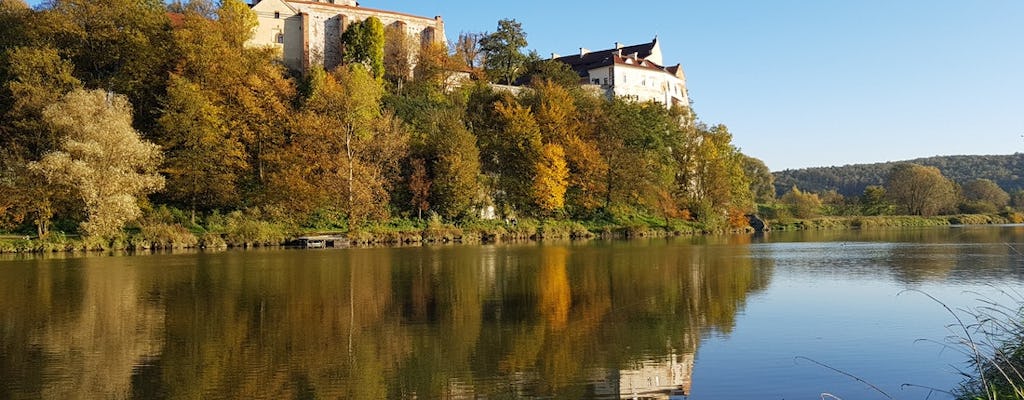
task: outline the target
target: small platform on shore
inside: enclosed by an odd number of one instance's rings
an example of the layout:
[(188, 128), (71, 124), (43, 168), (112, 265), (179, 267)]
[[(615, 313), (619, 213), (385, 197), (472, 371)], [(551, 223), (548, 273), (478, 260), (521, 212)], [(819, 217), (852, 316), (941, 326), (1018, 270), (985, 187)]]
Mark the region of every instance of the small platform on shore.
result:
[(349, 245), (349, 241), (346, 237), (339, 235), (319, 235), (317, 236), (304, 236), (296, 238), (294, 242), (293, 242), (295, 246), (305, 248), (337, 248), (346, 247)]

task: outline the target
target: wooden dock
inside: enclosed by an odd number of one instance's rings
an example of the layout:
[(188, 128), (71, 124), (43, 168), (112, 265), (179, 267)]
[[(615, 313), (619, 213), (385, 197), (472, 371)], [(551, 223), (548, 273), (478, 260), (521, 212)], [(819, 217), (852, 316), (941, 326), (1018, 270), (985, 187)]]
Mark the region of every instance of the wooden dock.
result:
[(349, 246), (349, 241), (346, 237), (338, 235), (318, 235), (316, 236), (304, 236), (297, 238), (294, 242), (294, 246), (305, 248), (340, 248)]

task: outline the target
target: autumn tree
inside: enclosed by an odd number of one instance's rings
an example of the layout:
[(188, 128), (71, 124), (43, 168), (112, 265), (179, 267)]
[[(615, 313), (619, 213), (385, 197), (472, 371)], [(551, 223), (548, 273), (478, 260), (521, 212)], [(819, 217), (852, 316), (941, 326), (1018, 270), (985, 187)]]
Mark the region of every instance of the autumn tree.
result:
[(983, 213), (992, 213), (1000, 210), (1007, 206), (1010, 202), (1010, 195), (997, 184), (993, 181), (988, 179), (975, 179), (964, 184), (963, 189), (964, 202), (961, 206), (961, 209), (966, 212)]
[(94, 87), (125, 94), (138, 111), (135, 117), (140, 126), (149, 126), (155, 120), (159, 102), (158, 95), (166, 83), (167, 70), (173, 53), (167, 46), (172, 43), (166, 8), (162, 0), (55, 0), (43, 9), (48, 41), (60, 49), (62, 54), (74, 63), (76, 77), (88, 87)]
[(753, 210), (753, 196), (750, 179), (744, 170), (744, 156), (732, 143), (732, 136), (727, 127), (723, 125), (708, 127), (702, 124), (685, 125), (683, 140), (674, 154), (677, 164), (675, 180), (684, 206), (688, 209), (700, 220), (712, 226), (719, 225), (726, 219), (730, 221), (740, 221), (742, 215)]
[(199, 86), (182, 77), (172, 77), (164, 107), (165, 111), (158, 121), (161, 128), (160, 141), (164, 144), (165, 162), (163, 169), (168, 178), (166, 193), (169, 200), (185, 206), (191, 211), (191, 217), (194, 223), (196, 211), (235, 206), (238, 200), (239, 171), (246, 165), (244, 147), (230, 132), (224, 121), (222, 109), (214, 104)]
[(251, 38), (258, 23), (257, 17), (247, 4), (241, 0), (220, 0), (217, 12), (217, 21), (221, 28), (220, 31), (224, 41), (232, 48), (237, 49), (242, 49), (243, 45)]
[(350, 24), (342, 35), (342, 41), (344, 50), (343, 59), (346, 64), (361, 63), (368, 69), (373, 77), (377, 79), (383, 79), (385, 72), (384, 58), (385, 54), (385, 28), (379, 19), (375, 17), (370, 17), (364, 20)]
[[(576, 98), (566, 87), (545, 79), (533, 82), (533, 90), (525, 93), (521, 102), (530, 105), (541, 131), (543, 142), (561, 147), (568, 172), (565, 199), (566, 206), (573, 210), (584, 212), (598, 207), (601, 203), (599, 199), (607, 169), (593, 137), (595, 127), (592, 121), (584, 120), (581, 112), (576, 103)], [(599, 108), (599, 103), (592, 106)]]
[(543, 215), (549, 215), (553, 212), (562, 209), (565, 203), (565, 194), (567, 189), (569, 172), (566, 162), (563, 147), (557, 144), (550, 143), (543, 146), (536, 168), (532, 191), (534, 202)]
[(498, 102), (495, 107), (501, 128), (497, 144), (501, 150), (497, 153), (497, 169), (500, 190), (505, 194), (505, 204), (520, 210), (528, 211), (533, 203), (532, 188), (537, 165), (540, 159), (543, 144), (540, 129), (530, 109), (521, 105), (513, 99), (506, 99), (506, 101)]
[(821, 215), (822, 201), (817, 194), (802, 191), (795, 186), (782, 196), (780, 200), (783, 204), (787, 205), (794, 217), (801, 218), (814, 218)]
[(165, 180), (156, 172), (161, 158), (159, 147), (144, 140), (131, 124), (131, 106), (125, 97), (100, 90), (76, 90), (44, 110), (44, 118), (62, 132), (65, 138), (59, 150), (45, 155), (41, 161), (31, 165), (52, 182), (67, 184), (74, 188), (84, 202), (88, 217), (82, 224), (82, 231), (89, 236), (104, 238), (117, 234), (126, 223), (140, 216), (138, 198), (161, 188)]
[(479, 41), (480, 52), (484, 57), (484, 68), (492, 80), (511, 85), (522, 73), (528, 57), (521, 52), (527, 45), (526, 35), (520, 23), (513, 19), (503, 19), (498, 22), (498, 26), (495, 32), (484, 35)]
[[(292, 104), (296, 94), (295, 85), (271, 51), (259, 48), (237, 47), (251, 36), (251, 10), (238, 8), (236, 3), (225, 2), (215, 11), (220, 17), (213, 19), (189, 7), (184, 14), (182, 24), (174, 29), (175, 75), (199, 86), (197, 90), (214, 106), (220, 110), (219, 116), (230, 144), (241, 143), (244, 147), (244, 163), (233, 163), (238, 184), (244, 187), (246, 192), (258, 192), (266, 183), (266, 167), (271, 156), (284, 144), (286, 131), (294, 114)], [(164, 126), (169, 122), (163, 117)]]
[(383, 57), (385, 77), (392, 85), (397, 93), (401, 93), (405, 83), (410, 79), (412, 71), (415, 53), (418, 43), (415, 42), (414, 38), (407, 33), (402, 25), (389, 25), (385, 30), (384, 50)]
[(893, 167), (885, 183), (885, 187), (888, 198), (904, 211), (912, 215), (931, 216), (951, 210), (956, 202), (956, 190), (953, 182), (948, 179), (935, 167), (928, 167), (915, 164), (900, 164)]
[(7, 155), (28, 159), (38, 159), (44, 153), (55, 149), (59, 143), (56, 134), (41, 117), (44, 108), (56, 102), (64, 94), (81, 87), (81, 82), (73, 76), (74, 67), (70, 62), (61, 58), (56, 48), (18, 47), (9, 50), (0, 55), (0, 61), (4, 62), (2, 69), (6, 71), (6, 81), (0, 83), (0, 107), (5, 123), (0, 124), (0, 147)]
[(409, 188), (411, 195), (411, 204), (416, 212), (418, 219), (422, 219), (422, 213), (429, 210), (430, 206), (429, 200), (432, 183), (428, 174), (424, 160), (420, 158), (414, 158), (410, 160), (411, 174), (409, 180)]
[(314, 71), (309, 75), (312, 79), (306, 90), (310, 97), (304, 99), (300, 114), (296, 119), (290, 142), (276, 161), (267, 194), (272, 201), (282, 204), (295, 213), (308, 215), (317, 209), (334, 209), (345, 213), (353, 227), (366, 220), (386, 217), (389, 211), (390, 191), (399, 179), (399, 160), (407, 156), (409, 135), (403, 124), (392, 115), (382, 113), (380, 105), (383, 88), (360, 63), (339, 68), (332, 74), (324, 74)]
[(481, 66), (482, 62), (483, 53), (481, 49), (481, 41), (484, 35), (480, 33), (468, 32), (461, 32), (453, 46), (452, 53), (467, 67), (471, 69), (475, 69)]

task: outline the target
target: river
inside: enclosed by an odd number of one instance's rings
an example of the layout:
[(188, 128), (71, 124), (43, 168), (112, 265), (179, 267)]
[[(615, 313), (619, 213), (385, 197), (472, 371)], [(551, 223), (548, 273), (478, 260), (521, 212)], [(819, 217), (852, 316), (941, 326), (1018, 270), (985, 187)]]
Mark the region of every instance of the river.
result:
[(930, 295), (952, 308), (980, 306), (983, 296), (1013, 305), (1011, 292), (1024, 292), (1024, 226), (963, 227), (776, 233), (760, 236), (697, 237), (649, 240), (310, 250), (273, 249), (153, 254), (3, 255), (0, 259), (0, 398), (7, 399), (385, 399), (642, 398), (735, 399), (820, 399), (825, 393), (844, 399), (887, 398), (881, 392), (898, 399), (951, 398), (924, 388), (955, 389), (967, 357), (942, 345), (956, 330), (954, 317)]

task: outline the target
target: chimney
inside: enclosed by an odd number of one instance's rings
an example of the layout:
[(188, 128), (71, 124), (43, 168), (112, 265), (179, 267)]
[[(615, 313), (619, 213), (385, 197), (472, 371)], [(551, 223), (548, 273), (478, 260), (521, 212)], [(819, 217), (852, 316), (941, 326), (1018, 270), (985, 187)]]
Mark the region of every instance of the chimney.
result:
[(615, 49), (622, 49), (624, 46), (619, 42), (615, 42)]
[(581, 58), (586, 55), (590, 53), (590, 50), (586, 48), (581, 47), (580, 50), (580, 56)]
[(556, 53), (552, 52), (551, 54), (551, 58), (552, 60), (560, 57), (560, 55)]

